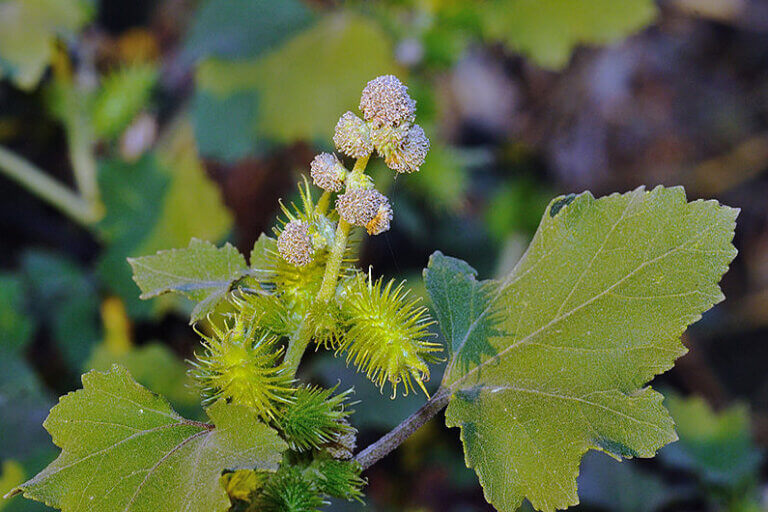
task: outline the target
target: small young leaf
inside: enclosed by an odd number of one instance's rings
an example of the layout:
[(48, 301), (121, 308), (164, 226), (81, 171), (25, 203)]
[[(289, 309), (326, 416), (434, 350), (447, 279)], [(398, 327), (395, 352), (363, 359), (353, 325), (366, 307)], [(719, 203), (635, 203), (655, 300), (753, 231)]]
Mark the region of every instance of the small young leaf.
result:
[(711, 485), (731, 486), (736, 487), (750, 477), (754, 477), (763, 459), (763, 454), (754, 444), (750, 430), (750, 418), (747, 408), (742, 405), (736, 405), (719, 412), (714, 412), (703, 399), (697, 397), (685, 398), (673, 395), (668, 398), (666, 403), (674, 419), (681, 440), (665, 449), (660, 454), (661, 459), (671, 466), (696, 473)]
[(134, 280), (142, 291), (141, 299), (148, 299), (169, 292), (179, 293), (198, 303), (192, 313), (191, 322), (199, 320), (214, 309), (219, 302), (225, 298), (232, 285), (246, 273), (247, 267), (244, 257), (232, 246), (228, 244), (221, 248), (216, 248), (213, 244), (193, 238), (187, 248), (161, 251), (154, 255), (128, 259), (134, 274)]
[(44, 425), (62, 451), (61, 455), (43, 471), (13, 491), (69, 512), (91, 511), (108, 512), (168, 511), (213, 512), (227, 510), (230, 501), (218, 480), (222, 471), (228, 469), (256, 468), (273, 470), (277, 468), (285, 445), (274, 431), (259, 421), (255, 413), (244, 407), (219, 402), (207, 410), (214, 426), (185, 420), (173, 411), (167, 401), (136, 383), (125, 369), (115, 365), (109, 373), (89, 372), (83, 376), (83, 389), (62, 397), (58, 405), (53, 408)]
[[(602, 450), (616, 457), (648, 457), (676, 438), (672, 420), (661, 403), (662, 396), (644, 385), (656, 375), (669, 369), (686, 350), (679, 340), (683, 330), (723, 297), (717, 283), (737, 252), (731, 244), (737, 211), (712, 201), (687, 202), (682, 188), (657, 188), (649, 193), (641, 188), (626, 194), (597, 199), (585, 192), (566, 205), (556, 199), (546, 211), (529, 249), (513, 271), (496, 285), (498, 290), (466, 328), (457, 330), (465, 339), (483, 338), (483, 319), (502, 311), (493, 328), (501, 332), (486, 339), (492, 351), (477, 353), (474, 344), (452, 342), (456, 353), (446, 369), (444, 385), (454, 393), (445, 415), (447, 425), (461, 427), (467, 464), (476, 469), (488, 500), (500, 511), (513, 511), (526, 497), (537, 509), (548, 511), (577, 504), (576, 479), (581, 456), (590, 449)], [(435, 256), (434, 267), (453, 265), (469, 284), (451, 286), (443, 297), (430, 286), (446, 334), (455, 337), (451, 319), (462, 319), (470, 291), (477, 288), (467, 266)], [(431, 269), (426, 278), (439, 283), (437, 268)], [(554, 216), (550, 214), (553, 205), (561, 206)]]

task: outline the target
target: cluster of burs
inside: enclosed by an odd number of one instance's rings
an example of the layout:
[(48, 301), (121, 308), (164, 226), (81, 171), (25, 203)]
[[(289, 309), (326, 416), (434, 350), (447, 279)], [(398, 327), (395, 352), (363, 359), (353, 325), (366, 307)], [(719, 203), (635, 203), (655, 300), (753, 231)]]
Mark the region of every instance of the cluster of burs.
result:
[(370, 269), (366, 273), (355, 267), (355, 231), (376, 235), (388, 230), (394, 214), (389, 200), (375, 188), (374, 182), (364, 169), (375, 150), (396, 173), (415, 173), (425, 160), (430, 142), (415, 121), (416, 105), (398, 78), (390, 75), (376, 78), (365, 86), (360, 104), (362, 119), (349, 111), (339, 119), (333, 140), (339, 151), (356, 161), (350, 171), (334, 153), (319, 153), (311, 163), (311, 179), (322, 191), (315, 201), (308, 179), (299, 185), (299, 200), (282, 208), (283, 215), (275, 229), (276, 239), (262, 234), (251, 255), (251, 271), (231, 294), (231, 310), (201, 334), (204, 351), (195, 357), (193, 373), (202, 385), (205, 403), (222, 399), (252, 408), (283, 437), (289, 447), (277, 472), (239, 471), (223, 476), (223, 483), (233, 501), (233, 509), (284, 512), (317, 510), (330, 497), (359, 500), (364, 482), (354, 458), (356, 431), (349, 422), (351, 389), (343, 392), (304, 385), (296, 379), (296, 370), (306, 348), (327, 348), (363, 373), (381, 389), (389, 383), (394, 399), (399, 388), (406, 394), (429, 379), (429, 364), (437, 362), (441, 346), (433, 341), (429, 328), (433, 322), (418, 298), (412, 297), (404, 283), (373, 278)]

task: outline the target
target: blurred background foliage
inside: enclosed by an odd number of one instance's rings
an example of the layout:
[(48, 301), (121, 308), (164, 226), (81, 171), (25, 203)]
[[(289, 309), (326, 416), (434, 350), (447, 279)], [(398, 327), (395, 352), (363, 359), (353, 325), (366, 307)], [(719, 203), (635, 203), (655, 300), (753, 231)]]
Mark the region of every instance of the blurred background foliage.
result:
[[(191, 304), (169, 297), (141, 303), (125, 258), (187, 245), (191, 237), (236, 244), (245, 254), (274, 221), (278, 197), (291, 198), (314, 153), (331, 149), (331, 134), (339, 114), (356, 108), (362, 86), (376, 75), (395, 73), (408, 84), (433, 147), (420, 173), (398, 180), (380, 167), (371, 169), (395, 204), (393, 231), (365, 242), (359, 251), (362, 262), (387, 275), (406, 277), (421, 291), (420, 272), (434, 249), (466, 259), (487, 278), (513, 267), (535, 230), (545, 204), (554, 195), (590, 189), (597, 195), (648, 185), (685, 185), (690, 198), (712, 197), (742, 209), (735, 242), (741, 253), (722, 284), (728, 298), (685, 335), (691, 352), (654, 385), (666, 388), (681, 439), (653, 459), (619, 463), (600, 453), (589, 454), (580, 468), (581, 510), (656, 511), (767, 510), (764, 447), (768, 440), (768, 171), (768, 4), (761, 0), (279, 0), (0, 0), (0, 487), (1, 494), (48, 464), (56, 452), (41, 424), (57, 397), (78, 387), (80, 372), (120, 362), (143, 384), (168, 397), (179, 412), (193, 417), (202, 414), (183, 364), (199, 341), (185, 321)], [(368, 506), (375, 511), (489, 511), (473, 473), (464, 466), (457, 433), (433, 420), (399, 450), (369, 472)], [(390, 401), (360, 374), (327, 354), (309, 356), (301, 377), (323, 385), (355, 386), (360, 445), (373, 441), (424, 402), (419, 395)], [(38, 503), (18, 499), (0, 502), (2, 512), (46, 509)], [(331, 510), (360, 510), (358, 503), (333, 503)]]

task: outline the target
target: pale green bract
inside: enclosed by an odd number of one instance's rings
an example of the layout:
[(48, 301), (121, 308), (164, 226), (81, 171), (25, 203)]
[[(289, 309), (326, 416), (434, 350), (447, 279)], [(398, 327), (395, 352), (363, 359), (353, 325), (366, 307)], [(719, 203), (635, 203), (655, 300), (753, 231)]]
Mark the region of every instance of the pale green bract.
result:
[(197, 302), (191, 316), (191, 322), (199, 320), (214, 309), (218, 303), (225, 299), (233, 284), (247, 272), (247, 266), (244, 257), (230, 243), (219, 249), (208, 242), (193, 238), (187, 248), (161, 251), (154, 255), (128, 259), (133, 271), (133, 279), (142, 291), (141, 299), (148, 299), (165, 293), (174, 292), (179, 293)]
[(107, 373), (93, 371), (83, 375), (83, 389), (64, 396), (52, 410), (44, 425), (62, 451), (61, 455), (42, 472), (13, 491), (68, 512), (214, 512), (229, 509), (229, 499), (218, 481), (223, 470), (253, 468), (272, 470), (277, 468), (286, 445), (273, 430), (261, 422), (253, 411), (245, 407), (218, 402), (206, 410), (214, 425), (189, 421), (176, 414), (166, 400), (137, 384), (125, 369), (116, 365)]
[(555, 199), (548, 207), (530, 247), (514, 270), (500, 281), (479, 283), (474, 279), (474, 270), (463, 262), (436, 253), (424, 275), (442, 328), (454, 353), (442, 383), (453, 394), (445, 416), (447, 425), (461, 427), (467, 465), (476, 470), (488, 501), (503, 512), (514, 511), (526, 497), (538, 510), (562, 509), (577, 503), (576, 479), (582, 454), (591, 449), (602, 450), (615, 457), (652, 457), (660, 447), (676, 439), (673, 422), (662, 404), (662, 396), (644, 385), (656, 375), (669, 369), (686, 350), (679, 340), (683, 330), (723, 297), (717, 283), (737, 253), (731, 242), (738, 211), (711, 201), (687, 202), (682, 188), (657, 188), (650, 192), (641, 188), (629, 193), (596, 199), (590, 193)]

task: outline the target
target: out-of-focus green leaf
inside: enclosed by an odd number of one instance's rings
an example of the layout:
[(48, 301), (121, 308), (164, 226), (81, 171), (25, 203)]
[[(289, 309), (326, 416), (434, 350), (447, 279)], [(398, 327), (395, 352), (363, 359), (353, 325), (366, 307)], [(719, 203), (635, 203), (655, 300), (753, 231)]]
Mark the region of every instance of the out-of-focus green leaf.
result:
[(14, 355), (7, 354), (0, 357), (0, 460), (14, 459), (23, 464), (29, 475), (40, 470), (53, 457), (53, 446), (50, 442), (42, 424), (53, 402), (41, 385), (35, 374), (26, 363)]
[(534, 232), (539, 221), (538, 214), (533, 212), (540, 212), (546, 206), (551, 195), (540, 186), (528, 180), (522, 179), (501, 185), (491, 197), (484, 215), (490, 233), (500, 240), (504, 239), (514, 232), (521, 232), (529, 234)]
[(221, 98), (211, 93), (198, 90), (193, 100), (192, 111), (196, 137), (201, 154), (207, 157), (221, 160), (227, 162), (233, 162), (259, 151), (260, 145), (254, 134), (254, 127), (258, 114), (258, 97), (254, 91), (243, 91)]
[(115, 364), (125, 367), (140, 384), (166, 397), (177, 408), (187, 413), (194, 412), (200, 400), (199, 394), (195, 389), (195, 382), (188, 376), (186, 365), (165, 346), (159, 343), (150, 344), (130, 349), (126, 352), (118, 353), (105, 344), (101, 344), (96, 347), (90, 359), (84, 367), (84, 371), (92, 370), (107, 371)]
[(20, 463), (11, 459), (9, 459), (2, 462), (2, 468), (0, 471), (0, 511), (9, 510), (8, 505), (11, 503), (2, 499), (4, 495), (19, 485), (24, 482), (25, 476), (24, 469)]
[(141, 109), (145, 107), (157, 77), (157, 72), (154, 66), (142, 64), (128, 66), (114, 71), (105, 77), (95, 98), (92, 109), (93, 127), (96, 135), (100, 137), (113, 137), (117, 135), (131, 122)]
[(461, 205), (467, 191), (467, 174), (460, 155), (455, 149), (440, 143), (439, 139), (432, 137), (430, 150), (424, 163), (418, 172), (408, 177), (406, 183), (422, 197), (434, 208), (448, 210), (458, 210)]
[[(463, 337), (453, 344), (454, 354), (444, 374), (443, 385), (453, 394), (445, 415), (448, 426), (460, 426), (467, 464), (477, 472), (487, 499), (499, 510), (515, 510), (525, 497), (538, 509), (548, 511), (577, 504), (576, 477), (582, 455), (590, 449), (602, 450), (616, 457), (649, 457), (666, 444), (676, 439), (673, 422), (661, 402), (663, 396), (644, 385), (654, 376), (670, 368), (686, 348), (679, 341), (683, 330), (723, 297), (717, 283), (737, 253), (731, 243), (738, 211), (711, 201), (687, 202), (683, 189), (659, 187), (649, 192), (643, 189), (596, 199), (590, 193), (556, 198), (546, 210), (538, 230), (526, 254), (511, 273), (497, 283), (498, 290), (481, 311), (472, 311), (473, 320)], [(440, 326), (448, 339), (454, 337), (453, 321), (466, 306), (466, 290), (478, 288), (457, 285), (446, 292), (449, 315), (441, 314)], [(468, 342), (489, 314), (497, 334), (482, 344)], [(471, 278), (466, 264), (456, 271)]]
[(309, 10), (300, 0), (206, 0), (198, 9), (184, 45), (184, 56), (188, 61), (211, 55), (235, 58), (243, 58), (254, 57), (278, 44), (296, 31), (307, 25), (313, 19)]
[(654, 0), (474, 0), (480, 20), (480, 28), (485, 38), (501, 41), (527, 56), (541, 66), (558, 69), (566, 65), (574, 48), (580, 44), (606, 44), (617, 41), (643, 28), (654, 20), (657, 10)]
[(106, 247), (98, 265), (99, 275), (124, 301), (132, 316), (143, 316), (153, 310), (152, 306), (140, 303), (126, 258), (140, 256), (160, 250), (187, 245), (191, 238), (198, 236), (214, 240), (221, 240), (231, 228), (232, 218), (224, 204), (219, 190), (207, 176), (197, 154), (191, 128), (187, 122), (183, 120), (176, 123), (162, 142), (155, 154), (147, 155), (135, 163), (113, 160), (102, 163), (100, 180), (107, 213), (99, 228)]
[(162, 210), (165, 196), (170, 186), (170, 176), (161, 169), (156, 155), (150, 154), (133, 163), (116, 160), (104, 160), (100, 166), (99, 181), (106, 214), (99, 226), (99, 234), (105, 245), (105, 249), (97, 264), (97, 271), (100, 278), (111, 290), (122, 298), (131, 315), (135, 317), (147, 315), (151, 310), (151, 306), (138, 300), (134, 283), (131, 279), (131, 270), (125, 258), (139, 254), (134, 252), (147, 236), (158, 221)]
[(0, 2), (0, 78), (8, 77), (20, 88), (27, 90), (33, 89), (39, 81), (52, 58), (56, 39), (72, 37), (89, 21), (93, 13), (93, 4), (88, 0), (5, 0)]
[(83, 376), (83, 389), (62, 397), (44, 423), (56, 444), (62, 448), (61, 455), (44, 470), (15, 490), (26, 496), (72, 512), (95, 510), (106, 512), (168, 511), (211, 512), (228, 510), (230, 503), (218, 480), (223, 470), (249, 468), (272, 470), (277, 468), (285, 443), (248, 408), (219, 402), (206, 410), (214, 425), (207, 425), (187, 420), (178, 415), (165, 399), (138, 385), (124, 369), (115, 365), (109, 373), (91, 372)]
[(220, 248), (201, 240), (193, 239), (187, 248), (161, 251), (154, 255), (130, 258), (129, 262), (133, 270), (133, 277), (142, 292), (141, 299), (148, 299), (163, 294), (172, 292), (181, 294), (198, 303), (192, 313), (191, 322), (197, 321), (213, 310), (226, 296), (234, 283), (244, 275), (248, 269), (244, 257), (230, 243)]
[(763, 459), (762, 451), (757, 448), (752, 439), (749, 413), (744, 405), (737, 405), (715, 413), (701, 397), (685, 398), (673, 395), (667, 398), (666, 404), (674, 419), (680, 440), (662, 451), (660, 455), (667, 464), (693, 472), (712, 484), (736, 486), (750, 477), (754, 477)]
[[(299, 139), (311, 140), (331, 138), (337, 120), (342, 113), (357, 106), (362, 89), (367, 82), (378, 75), (397, 72), (393, 58), (391, 42), (377, 26), (365, 18), (349, 14), (335, 14), (326, 16), (313, 26), (287, 41), (280, 47), (254, 60), (233, 60), (209, 59), (201, 63), (197, 72), (197, 83), (201, 92), (223, 101), (237, 93), (249, 92), (258, 98), (258, 118), (253, 120), (250, 130), (252, 147), (260, 136), (279, 142), (289, 142)], [(219, 122), (227, 122), (226, 115)]]
[(73, 262), (58, 254), (32, 251), (24, 254), (22, 258), (22, 270), (30, 295), (29, 303), (32, 307), (32, 311), (42, 324), (46, 324), (66, 361), (71, 368), (79, 369), (100, 337), (100, 331), (98, 317), (99, 301), (95, 286), (90, 277)]
[(172, 129), (158, 147), (158, 158), (162, 167), (171, 175), (171, 182), (165, 194), (159, 218), (135, 252), (140, 255), (186, 245), (194, 237), (209, 240), (220, 240), (228, 234), (233, 222), (232, 216), (225, 206), (219, 188), (208, 177), (198, 155), (192, 127), (185, 118), (174, 124)]
[(34, 327), (32, 320), (25, 310), (25, 291), (21, 278), (10, 274), (0, 274), (0, 355), (19, 352), (29, 343)]
[(579, 495), (582, 502), (590, 506), (598, 506), (605, 510), (615, 512), (652, 512), (660, 510), (674, 499), (680, 499), (680, 492), (671, 487), (661, 478), (654, 474), (641, 471), (632, 461), (617, 461), (597, 452), (590, 452), (582, 460), (578, 481)]

